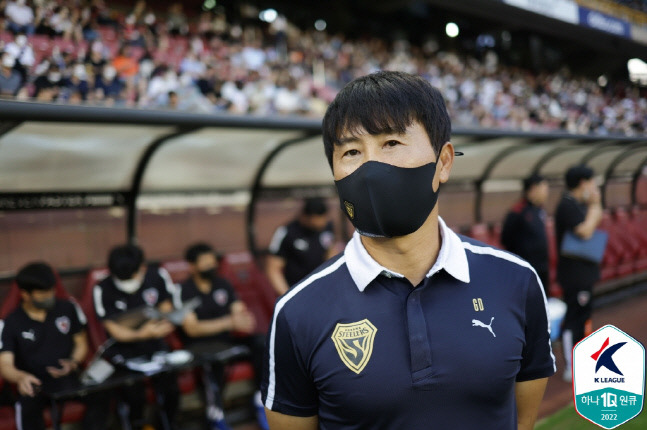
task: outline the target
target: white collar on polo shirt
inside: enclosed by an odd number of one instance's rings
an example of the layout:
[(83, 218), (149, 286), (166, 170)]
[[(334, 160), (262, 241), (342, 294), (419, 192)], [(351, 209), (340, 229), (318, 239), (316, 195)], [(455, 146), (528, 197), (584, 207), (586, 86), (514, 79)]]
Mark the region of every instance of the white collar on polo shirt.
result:
[[(445, 223), (442, 218), (438, 217), (438, 222), (442, 240), (441, 247), (436, 261), (426, 276), (429, 277), (442, 269), (458, 280), (466, 283), (470, 283), (469, 268), (466, 254), (461, 239)], [(344, 253), (348, 269), (358, 289), (363, 292), (369, 283), (382, 273), (386, 276), (403, 278), (405, 276), (386, 268), (374, 260), (365, 249), (360, 239), (360, 235), (356, 231), (346, 247)]]

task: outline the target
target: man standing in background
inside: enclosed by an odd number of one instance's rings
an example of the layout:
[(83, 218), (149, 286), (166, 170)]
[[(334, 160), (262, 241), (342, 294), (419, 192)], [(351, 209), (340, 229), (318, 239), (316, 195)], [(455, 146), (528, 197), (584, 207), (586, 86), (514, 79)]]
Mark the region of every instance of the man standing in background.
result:
[[(562, 341), (566, 367), (562, 378), (569, 383), (572, 379), (572, 370), (571, 366), (572, 350), (575, 344), (585, 337), (585, 327), (592, 315), (592, 292), (593, 286), (600, 278), (599, 264), (582, 259), (565, 256), (560, 253), (558, 263), (557, 278), (562, 288), (567, 309), (562, 326)], [(585, 166), (573, 166), (566, 172), (565, 179), (567, 189), (558, 205), (555, 215), (555, 228), (557, 244), (560, 251), (565, 234), (570, 232), (581, 239), (586, 240), (591, 238), (600, 222), (602, 215), (602, 209), (600, 193), (595, 181), (593, 169)]]
[(547, 298), (549, 294), (549, 275), (548, 242), (546, 232), (546, 213), (544, 205), (548, 197), (548, 183), (544, 177), (536, 173), (523, 180), (523, 197), (508, 213), (504, 222), (501, 235), (501, 244), (509, 251), (520, 256), (531, 264), (539, 276), (544, 288)]
[(282, 295), (296, 283), (325, 261), (332, 256), (334, 241), (333, 225), (327, 216), (328, 210), (325, 200), (321, 198), (309, 198), (305, 201), (300, 215), (288, 224), (280, 227), (275, 232), (270, 245), (270, 254), (267, 259), (266, 266), (266, 273), (274, 289), (278, 295)]

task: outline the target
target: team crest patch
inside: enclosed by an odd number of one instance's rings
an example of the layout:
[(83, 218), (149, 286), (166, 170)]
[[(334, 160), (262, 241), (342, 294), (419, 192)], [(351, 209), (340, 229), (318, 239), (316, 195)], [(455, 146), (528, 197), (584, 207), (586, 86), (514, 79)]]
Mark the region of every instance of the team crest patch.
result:
[(142, 293), (144, 301), (150, 306), (156, 305), (159, 295), (158, 291), (154, 288), (149, 288), (145, 290)]
[(372, 354), (374, 341), (377, 329), (367, 318), (360, 321), (346, 324), (338, 323), (331, 337), (342, 361), (349, 369), (358, 374), (365, 368)]
[(213, 296), (214, 300), (218, 305), (222, 306), (226, 305), (228, 298), (228, 294), (226, 290), (224, 289), (219, 289), (215, 291), (214, 290)]
[(71, 326), (70, 319), (66, 316), (61, 316), (55, 320), (55, 324), (58, 330), (63, 334), (67, 334), (69, 331)]
[(344, 201), (344, 205), (347, 213), (350, 218), (350, 219), (354, 219), (354, 205), (351, 203), (347, 201)]

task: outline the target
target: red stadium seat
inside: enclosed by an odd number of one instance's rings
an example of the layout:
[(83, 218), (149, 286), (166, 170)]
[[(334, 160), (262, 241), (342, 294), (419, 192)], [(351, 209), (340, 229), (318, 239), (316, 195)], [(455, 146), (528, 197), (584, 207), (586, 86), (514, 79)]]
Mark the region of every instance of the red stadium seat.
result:
[[(609, 279), (608, 276), (619, 278), (629, 275), (634, 272), (633, 261), (633, 256), (635, 252), (632, 245), (625, 239), (623, 239), (623, 233), (617, 227), (609, 212), (605, 210), (600, 223), (599, 228), (606, 231), (609, 235), (605, 254), (606, 262), (603, 257), (602, 268), (602, 280)], [(615, 272), (612, 276), (611, 274), (615, 265)]]
[(91, 269), (87, 275), (83, 291), (81, 297), (80, 304), (82, 309), (86, 315), (88, 322), (88, 336), (90, 347), (90, 355), (94, 354), (102, 343), (107, 339), (105, 331), (95, 312), (93, 297), (93, 287), (110, 273), (107, 268)]
[(501, 232), (501, 228), (500, 224), (496, 224), (490, 227), (487, 223), (477, 223), (470, 226), (467, 235), (472, 238), (494, 247), (501, 248), (500, 237)]
[(220, 264), (218, 269), (219, 275), (230, 281), (234, 287), (240, 298), (245, 303), (256, 318), (257, 325), (256, 330), (259, 333), (266, 333), (272, 316), (276, 295), (264, 273), (255, 261), (249, 252), (239, 252), (225, 255)]
[(170, 260), (160, 264), (160, 267), (164, 268), (169, 274), (173, 282), (177, 284), (181, 283), (189, 277), (189, 263), (184, 260)]
[(468, 232), (468, 236), (474, 239), (478, 240), (482, 242), (487, 243), (489, 239), (489, 234), (487, 225), (484, 223), (478, 223), (471, 225)]
[(647, 230), (642, 226), (623, 208), (617, 208), (613, 214), (616, 228), (625, 245), (632, 255), (633, 267), (635, 272), (647, 270)]

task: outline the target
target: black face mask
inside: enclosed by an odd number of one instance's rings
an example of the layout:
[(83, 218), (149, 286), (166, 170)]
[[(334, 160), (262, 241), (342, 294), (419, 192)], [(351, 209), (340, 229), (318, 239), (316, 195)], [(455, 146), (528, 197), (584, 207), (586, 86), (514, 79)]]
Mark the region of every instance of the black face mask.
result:
[(204, 270), (198, 272), (199, 276), (204, 280), (211, 280), (215, 275), (215, 268), (212, 268)]
[(422, 226), (435, 206), (438, 196), (438, 191), (434, 191), (432, 185), (437, 163), (433, 162), (414, 168), (404, 168), (369, 160), (348, 176), (335, 182), (338, 192), (342, 209), (360, 234), (372, 237), (392, 237), (403, 236), (414, 232)]
[(55, 304), (55, 297), (51, 297), (41, 300), (36, 300), (32, 299), (32, 304), (35, 308), (48, 311), (54, 308)]

